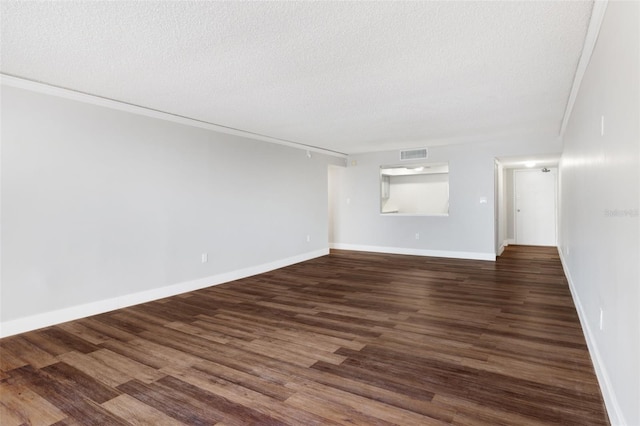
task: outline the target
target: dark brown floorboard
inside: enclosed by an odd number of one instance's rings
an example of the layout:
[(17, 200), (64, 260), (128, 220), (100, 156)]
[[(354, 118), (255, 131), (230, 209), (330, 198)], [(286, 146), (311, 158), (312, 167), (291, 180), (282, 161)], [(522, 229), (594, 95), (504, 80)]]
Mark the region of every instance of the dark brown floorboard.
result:
[(496, 262), (473, 261), (340, 251), (324, 257), (257, 276), (0, 340), (0, 425), (33, 425), (145, 424), (162, 425), (281, 425), (345, 424), (410, 425), (450, 424), (459, 425), (604, 425), (608, 423), (596, 377), (556, 248), (510, 246)]

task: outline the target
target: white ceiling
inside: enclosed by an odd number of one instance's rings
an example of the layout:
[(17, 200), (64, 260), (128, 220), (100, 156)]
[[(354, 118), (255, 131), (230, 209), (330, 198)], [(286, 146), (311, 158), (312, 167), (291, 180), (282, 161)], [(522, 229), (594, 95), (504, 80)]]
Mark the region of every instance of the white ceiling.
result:
[(266, 136), (345, 153), (352, 153), (470, 141), (484, 138), (557, 137), (584, 42), (593, 3), (580, 1), (534, 2), (148, 2), (34, 2), (1, 1), (1, 73), (53, 85)]

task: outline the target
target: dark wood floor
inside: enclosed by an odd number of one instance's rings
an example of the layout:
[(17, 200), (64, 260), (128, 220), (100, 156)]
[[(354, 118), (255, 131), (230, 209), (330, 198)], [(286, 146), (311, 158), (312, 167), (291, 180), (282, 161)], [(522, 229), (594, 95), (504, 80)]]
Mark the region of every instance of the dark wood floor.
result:
[(239, 281), (3, 339), (0, 343), (0, 423), (4, 426), (27, 424), (87, 425), (132, 424), (174, 425), (320, 424), (411, 425), (450, 424), (467, 425), (608, 424), (601, 395), (556, 249), (510, 246), (497, 262), (471, 261), (337, 251), (325, 257)]

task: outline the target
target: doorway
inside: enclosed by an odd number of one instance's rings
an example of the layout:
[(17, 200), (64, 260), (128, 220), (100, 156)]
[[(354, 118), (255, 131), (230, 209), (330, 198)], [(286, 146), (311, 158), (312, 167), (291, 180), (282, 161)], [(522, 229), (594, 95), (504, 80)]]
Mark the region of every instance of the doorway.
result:
[(522, 245), (557, 246), (557, 167), (550, 168), (544, 167), (537, 169), (522, 169), (514, 171), (515, 243)]

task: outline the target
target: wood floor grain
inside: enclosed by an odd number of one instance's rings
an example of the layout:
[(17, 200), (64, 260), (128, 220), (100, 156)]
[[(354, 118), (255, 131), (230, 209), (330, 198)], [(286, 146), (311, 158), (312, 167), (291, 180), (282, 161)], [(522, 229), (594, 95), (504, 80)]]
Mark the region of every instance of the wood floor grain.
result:
[(238, 281), (2, 339), (0, 343), (0, 423), (4, 425), (261, 425), (326, 425), (337, 424), (390, 425), (604, 425), (609, 424), (584, 337), (555, 248), (510, 246), (496, 262), (459, 260), (340, 251), (324, 257)]

